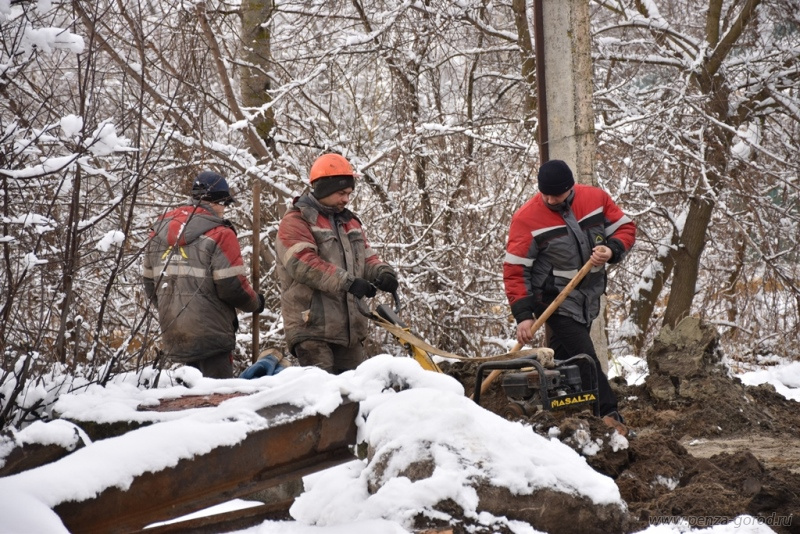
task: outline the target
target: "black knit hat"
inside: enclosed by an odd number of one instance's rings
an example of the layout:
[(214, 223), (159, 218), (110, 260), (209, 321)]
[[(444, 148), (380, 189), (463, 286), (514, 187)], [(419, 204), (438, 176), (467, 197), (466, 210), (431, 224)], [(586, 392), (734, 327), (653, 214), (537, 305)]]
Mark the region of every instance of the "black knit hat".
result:
[(198, 175), (193, 183), (191, 195), (196, 200), (201, 200), (229, 205), (235, 202), (231, 195), (229, 187), (226, 180), (222, 176), (215, 172), (211, 171), (204, 171), (198, 174)]
[(568, 165), (563, 160), (550, 160), (539, 167), (538, 176), (538, 188), (542, 194), (556, 196), (563, 194), (575, 185), (573, 174)]
[(324, 198), (338, 191), (350, 188), (355, 188), (355, 180), (353, 176), (347, 175), (338, 175), (319, 178), (312, 183), (313, 189), (312, 193), (315, 198), (320, 199)]

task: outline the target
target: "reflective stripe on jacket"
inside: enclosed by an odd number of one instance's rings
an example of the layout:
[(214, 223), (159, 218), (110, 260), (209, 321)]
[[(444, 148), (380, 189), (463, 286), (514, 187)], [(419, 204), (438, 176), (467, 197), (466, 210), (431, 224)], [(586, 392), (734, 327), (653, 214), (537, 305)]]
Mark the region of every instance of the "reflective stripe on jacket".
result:
[(236, 308), (249, 313), (257, 310), (260, 304), (258, 297), (248, 281), (235, 231), (230, 222), (216, 216), (208, 205), (183, 206), (166, 214), (155, 223), (145, 250), (142, 275), (146, 293), (157, 306), (165, 354), (170, 360), (183, 363), (232, 353), (235, 347), (235, 335), (237, 326)]
[(381, 271), (393, 269), (381, 260), (370, 247), (358, 218), (350, 211), (346, 209), (339, 213), (321, 204), (311, 195), (307, 194), (295, 199), (293, 207), (284, 215), (279, 227), (276, 243), (278, 273), (281, 286), (281, 305), (286, 339), (289, 350), (293, 351), (295, 345), (305, 340), (314, 339), (349, 347), (362, 343), (367, 336), (368, 320), (358, 311), (355, 297), (346, 291), (357, 276), (373, 283)]
[[(542, 196), (538, 193), (521, 207), (513, 216), (510, 227), (503, 272), (506, 295), (517, 323), (541, 314), (588, 260), (594, 246), (607, 245), (614, 253), (609, 263), (620, 262), (635, 242), (635, 223), (623, 213), (606, 192), (596, 187), (576, 184), (566, 203), (567, 211), (555, 212), (544, 203)], [(593, 268), (576, 289), (572, 291), (556, 312), (588, 325), (596, 318), (599, 312), (600, 297), (605, 291), (606, 273), (604, 266)]]

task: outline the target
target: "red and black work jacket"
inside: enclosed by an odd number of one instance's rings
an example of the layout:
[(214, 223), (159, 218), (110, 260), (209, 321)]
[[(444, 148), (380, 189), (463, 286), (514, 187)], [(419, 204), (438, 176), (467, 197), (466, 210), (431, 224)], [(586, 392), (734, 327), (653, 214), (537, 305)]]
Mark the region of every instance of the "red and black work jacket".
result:
[(231, 354), (235, 347), (235, 333), (238, 327), (236, 308), (246, 312), (256, 311), (260, 305), (259, 298), (248, 281), (235, 231), (230, 222), (215, 215), (209, 205), (201, 204), (197, 206), (184, 206), (167, 213), (156, 221), (145, 250), (142, 276), (146, 293), (157, 306), (162, 335), (162, 347), (168, 359), (176, 362), (185, 363), (209, 357)]
[(373, 283), (382, 270), (394, 270), (381, 260), (369, 245), (360, 221), (351, 211), (346, 209), (337, 213), (333, 208), (322, 205), (313, 196), (306, 194), (294, 200), (293, 205), (283, 218), (279, 226), (276, 247), (278, 259), (277, 269), (281, 285), (281, 303), (285, 335), (289, 350), (293, 351), (295, 345), (306, 340), (319, 340), (347, 347), (353, 347), (363, 342), (368, 332), (368, 321), (358, 310), (355, 297), (346, 291), (357, 276)]
[[(609, 263), (620, 262), (635, 242), (635, 224), (613, 201), (604, 190), (577, 183), (559, 211), (551, 208), (538, 193), (521, 207), (512, 217), (503, 269), (505, 291), (513, 315), (518, 323), (541, 314), (558, 295), (589, 259), (593, 248), (599, 245), (607, 245), (614, 253)], [(601, 296), (605, 291), (606, 283), (605, 265), (592, 269), (555, 312), (570, 317), (588, 326), (598, 316)]]

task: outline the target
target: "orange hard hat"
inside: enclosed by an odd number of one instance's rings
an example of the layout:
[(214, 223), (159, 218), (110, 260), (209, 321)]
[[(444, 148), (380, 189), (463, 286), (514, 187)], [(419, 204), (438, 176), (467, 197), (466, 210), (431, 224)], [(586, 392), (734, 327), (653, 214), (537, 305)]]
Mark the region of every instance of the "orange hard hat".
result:
[(356, 177), (352, 167), (346, 158), (338, 154), (329, 153), (318, 157), (311, 167), (309, 179), (310, 184), (321, 178), (333, 176), (347, 176)]

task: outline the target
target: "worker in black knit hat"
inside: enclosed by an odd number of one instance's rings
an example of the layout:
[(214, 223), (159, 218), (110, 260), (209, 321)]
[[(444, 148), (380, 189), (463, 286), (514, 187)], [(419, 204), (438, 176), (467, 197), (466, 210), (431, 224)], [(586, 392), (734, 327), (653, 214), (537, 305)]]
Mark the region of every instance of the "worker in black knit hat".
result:
[(192, 185), (190, 202), (164, 214), (154, 224), (144, 251), (142, 277), (146, 294), (157, 309), (162, 334), (161, 341), (164, 357), (171, 362), (196, 367), (207, 378), (232, 378), (238, 325), (237, 310), (259, 314), (264, 310), (265, 296), (256, 292), (249, 282), (233, 224), (225, 218), (225, 210), (234, 200), (225, 177), (213, 171), (203, 171), (197, 175)]
[[(541, 315), (575, 276), (584, 264), (591, 261), (593, 268), (546, 321), (551, 333), (548, 343), (559, 361), (580, 354), (588, 354), (599, 364), (590, 335), (590, 327), (600, 310), (600, 300), (606, 286), (606, 264), (620, 262), (635, 242), (635, 223), (617, 206), (606, 192), (596, 187), (575, 183), (572, 171), (563, 160), (551, 160), (540, 166), (538, 173), (538, 192), (512, 216), (504, 265), (504, 285), (512, 313), (517, 323), (516, 339), (522, 346), (533, 341), (535, 318)], [(622, 432), (627, 432), (617, 406), (617, 400), (602, 369), (597, 365), (600, 413), (606, 423)], [(590, 390), (590, 367), (581, 365), (583, 387)]]

